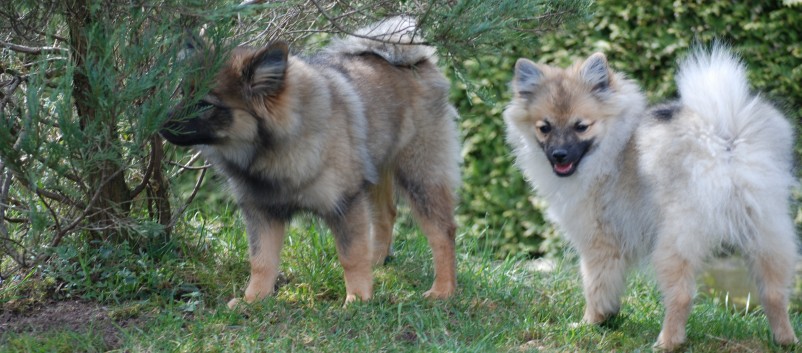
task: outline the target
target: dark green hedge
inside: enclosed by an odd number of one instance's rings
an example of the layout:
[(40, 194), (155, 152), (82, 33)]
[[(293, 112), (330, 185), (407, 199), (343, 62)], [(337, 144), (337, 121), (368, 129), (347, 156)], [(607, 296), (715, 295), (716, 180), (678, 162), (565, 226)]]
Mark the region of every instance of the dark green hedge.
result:
[[(554, 229), (544, 223), (542, 202), (533, 197), (520, 174), (513, 166), (510, 152), (504, 141), (501, 113), (509, 98), (508, 85), (515, 60), (521, 56), (545, 63), (565, 65), (597, 51), (605, 52), (613, 67), (641, 83), (652, 102), (673, 97), (676, 92), (673, 80), (676, 60), (684, 55), (693, 42), (710, 43), (714, 38), (733, 46), (749, 66), (749, 77), (753, 86), (778, 103), (798, 127), (802, 112), (802, 6), (786, 7), (779, 1), (714, 2), (661, 0), (657, 1), (608, 0), (596, 2), (589, 18), (578, 21), (556, 33), (524, 36), (516, 43), (500, 44), (497, 56), (466, 60), (463, 76), (455, 75), (453, 97), (462, 115), (461, 126), (464, 138), (464, 186), (461, 193), (460, 221), (471, 230), (468, 234), (480, 236), (501, 254), (525, 252), (535, 254), (553, 250)], [(476, 91), (465, 85), (475, 85)]]

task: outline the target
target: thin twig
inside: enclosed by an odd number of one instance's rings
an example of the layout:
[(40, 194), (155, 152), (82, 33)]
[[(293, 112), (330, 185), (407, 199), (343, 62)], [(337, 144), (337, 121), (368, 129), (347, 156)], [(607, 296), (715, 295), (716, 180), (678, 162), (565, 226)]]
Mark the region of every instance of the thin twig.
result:
[(11, 79), (11, 87), (4, 93), (5, 95), (1, 101), (0, 99), (0, 111), (2, 111), (10, 100), (14, 91), (17, 89), (23, 80), (18, 76), (15, 76), (15, 77)]
[(201, 166), (196, 166), (184, 165), (176, 162), (170, 161), (169, 164), (172, 165), (177, 166), (183, 169), (192, 170), (201, 170), (210, 168), (212, 165), (210, 164), (206, 164)]
[(5, 165), (2, 159), (0, 159), (0, 235), (7, 237), (9, 236), (8, 231), (3, 220), (5, 220), (5, 215), (7, 203), (6, 200), (8, 197), (12, 175), (5, 170)]
[(86, 206), (79, 216), (71, 223), (58, 232), (51, 242), (51, 247), (57, 246), (65, 235), (73, 229), (85, 219), (91, 209), (99, 197), (104, 187), (108, 183), (119, 174), (122, 173), (123, 169), (119, 169), (107, 177), (99, 186), (98, 184), (97, 189), (92, 197), (86, 205)]
[(160, 142), (157, 140), (151, 138), (151, 147), (150, 158), (146, 167), (145, 172), (143, 176), (142, 182), (133, 189), (130, 194), (130, 199), (133, 199), (146, 188), (149, 182), (154, 170), (156, 148), (155, 144)]
[[(320, 14), (324, 16), (331, 25), (338, 31), (344, 34), (351, 36), (375, 41), (384, 43), (395, 44), (425, 45), (431, 45), (430, 43), (424, 42), (418, 42), (412, 41), (409, 43), (401, 43), (403, 42), (394, 43), (381, 38), (385, 37), (389, 34), (403, 33), (406, 30), (410, 29), (412, 27), (408, 28), (396, 29), (396, 32), (392, 33), (382, 33), (380, 37), (357, 34), (352, 31), (347, 30), (340, 25), (335, 18), (331, 17), (331, 15), (315, 0), (310, 0), (315, 6)], [(415, 35), (413, 32), (413, 39)]]
[(58, 215), (56, 213), (52, 208), (45, 198), (39, 193), (39, 190), (37, 190), (37, 195), (42, 203), (43, 203), (45, 207), (49, 212), (50, 213), (55, 225), (56, 233), (60, 232), (61, 228), (61, 226)]
[(33, 47), (16, 44), (11, 43), (0, 40), (0, 46), (4, 47), (13, 51), (33, 55), (39, 55), (45, 53), (60, 53), (65, 54), (69, 53), (69, 50), (64, 48), (58, 47)]
[(192, 156), (188, 162), (184, 165), (171, 161), (167, 163), (178, 166), (182, 168), (171, 176), (171, 179), (176, 177), (182, 173), (187, 170), (191, 170), (206, 169), (210, 167), (210, 165), (206, 165), (198, 167), (194, 167), (190, 166), (192, 164), (200, 158), (202, 152), (198, 152)]
[[(26, 250), (23, 245), (11, 238), (7, 228), (6, 228), (4, 220), (5, 219), (6, 201), (8, 197), (12, 178), (10, 171), (6, 171), (4, 162), (0, 159), (0, 175), (2, 178), (0, 184), (0, 235), (4, 238), (0, 242), (5, 254), (9, 256), (18, 264), (22, 266), (26, 266), (25, 255)], [(18, 251), (8, 244), (8, 242), (13, 242), (18, 247), (22, 249), (22, 253), (16, 252)]]
[(196, 196), (200, 188), (205, 176), (207, 169), (203, 169), (200, 174), (196, 182), (191, 194), (185, 202), (177, 211), (172, 218), (166, 227), (169, 229), (173, 228), (183, 214), (183, 213)]

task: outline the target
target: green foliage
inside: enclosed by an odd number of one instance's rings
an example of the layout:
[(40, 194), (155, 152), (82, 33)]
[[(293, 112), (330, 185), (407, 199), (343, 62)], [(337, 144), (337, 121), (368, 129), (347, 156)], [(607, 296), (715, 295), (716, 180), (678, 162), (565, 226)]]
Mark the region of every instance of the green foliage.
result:
[(454, 2), (436, 1), (430, 2), (431, 6), (420, 18), (421, 25), (430, 42), (438, 47), (441, 54), (446, 56), (457, 67), (465, 58), (486, 55), (495, 55), (500, 47), (499, 43), (518, 42), (525, 35), (536, 35), (550, 31), (564, 23), (584, 16), (591, 2), (590, 0), (573, 0), (561, 1), (539, 0), (524, 1), (512, 0), (463, 0)]
[[(465, 162), (460, 220), (462, 224), (498, 247), (501, 254), (522, 251), (532, 253), (557, 251), (554, 229), (544, 224), (543, 203), (536, 198), (512, 165), (512, 158), (503, 138), (502, 110), (509, 97), (507, 83), (511, 80), (513, 62), (519, 57), (526, 57), (542, 63), (564, 66), (598, 51), (606, 53), (612, 67), (640, 83), (652, 102), (671, 98), (677, 93), (673, 80), (676, 60), (682, 57), (694, 42), (709, 44), (714, 38), (729, 44), (743, 57), (749, 68), (749, 77), (753, 86), (775, 101), (788, 112), (790, 120), (798, 123), (802, 117), (802, 14), (799, 8), (785, 7), (779, 2), (750, 1), (742, 2), (703, 2), (600, 0), (592, 7), (593, 16), (557, 31), (498, 45), (498, 54), (466, 62), (464, 75), (455, 80), (453, 97), (462, 116), (461, 126), (465, 140), (463, 151)], [(798, 143), (797, 151), (802, 153), (802, 144)]]
[[(198, 74), (199, 68), (184, 68), (176, 65), (176, 56), (184, 42), (184, 33), (173, 30), (193, 18), (203, 18), (208, 2), (182, 2), (183, 13), (169, 12), (175, 4), (162, 2), (163, 7), (137, 7), (110, 2), (106, 6), (85, 8), (83, 3), (47, 4), (4, 3), (3, 17), (27, 11), (48, 14), (47, 36), (56, 36), (63, 45), (33, 54), (3, 48), (0, 53), (0, 87), (6, 88), (0, 95), (0, 232), (4, 260), (0, 269), (7, 270), (6, 254), (19, 265), (29, 266), (51, 255), (53, 247), (77, 233), (85, 243), (100, 244), (106, 241), (125, 242), (134, 249), (153, 231), (166, 237), (169, 208), (167, 186), (161, 175), (161, 142), (153, 136), (165, 119), (181, 78)], [(41, 33), (23, 33), (18, 27), (11, 39), (35, 48), (42, 45), (33, 38), (44, 37)], [(220, 43), (231, 24), (209, 25), (210, 36)], [(176, 167), (166, 168), (174, 174)], [(80, 243), (74, 249), (85, 249)], [(8, 26), (23, 26), (15, 22)]]
[(537, 253), (544, 234), (553, 233), (553, 229), (544, 219), (541, 208), (537, 209), (533, 207), (534, 198), (520, 172), (514, 165), (511, 153), (505, 142), (504, 122), (501, 116), (505, 101), (509, 100), (508, 87), (504, 83), (509, 82), (516, 56), (497, 56), (466, 60), (462, 64), (463, 70), (451, 72), (460, 79), (453, 79), (452, 100), (461, 113), (460, 128), (463, 137), (462, 156), (464, 160), (463, 183), (460, 193), (461, 203), (458, 209), (458, 220), (470, 236), (482, 238), (485, 243), (497, 250), (498, 254)]

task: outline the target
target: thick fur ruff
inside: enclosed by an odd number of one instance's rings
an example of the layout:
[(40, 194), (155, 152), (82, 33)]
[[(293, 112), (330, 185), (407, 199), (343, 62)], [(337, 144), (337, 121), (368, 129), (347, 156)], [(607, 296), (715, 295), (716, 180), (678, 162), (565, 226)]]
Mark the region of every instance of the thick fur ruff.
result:
[(797, 342), (785, 310), (798, 251), (789, 206), (790, 190), (795, 181), (792, 172), (793, 129), (781, 112), (748, 88), (745, 66), (726, 48), (716, 44), (709, 50), (698, 48), (680, 63), (677, 78), (680, 100), (646, 109), (644, 97), (635, 83), (610, 70), (603, 55), (598, 53), (570, 68), (560, 69), (519, 59), (513, 84), (515, 98), (504, 112), (508, 141), (517, 156), (517, 163), (535, 190), (549, 202), (548, 213), (579, 252), (586, 300), (585, 322), (598, 323), (618, 312), (627, 269), (645, 255), (651, 255), (666, 307), (666, 315), (657, 345), (671, 350), (685, 341), (685, 327), (695, 289), (694, 276), (706, 258), (722, 245), (738, 248), (748, 258), (776, 341), (783, 344)]

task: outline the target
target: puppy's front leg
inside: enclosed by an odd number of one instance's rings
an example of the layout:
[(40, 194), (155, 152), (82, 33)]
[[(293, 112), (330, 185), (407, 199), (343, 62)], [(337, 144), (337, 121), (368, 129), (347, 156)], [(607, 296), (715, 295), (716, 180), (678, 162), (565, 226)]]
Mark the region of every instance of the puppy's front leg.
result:
[(353, 197), (336, 212), (327, 216), (326, 220), (334, 235), (339, 258), (344, 270), (346, 290), (346, 304), (358, 299), (367, 300), (372, 297), (372, 265), (373, 261), (372, 242), (370, 230), (371, 219), (368, 201), (365, 194), (361, 193)]
[(588, 243), (578, 247), (580, 255), (580, 262), (586, 305), (583, 322), (594, 324), (600, 323), (617, 314), (620, 308), (620, 298), (625, 288), (626, 261), (617, 242), (603, 234), (595, 234)]
[[(246, 289), (244, 298), (246, 302), (251, 303), (261, 299), (268, 295), (273, 294), (280, 267), (280, 255), (285, 234), (285, 222), (268, 216), (253, 208), (243, 206), (242, 210), (245, 218), (249, 245), (249, 256), (251, 271), (249, 283)], [(227, 304), (231, 309), (238, 303), (238, 299), (233, 299)]]

